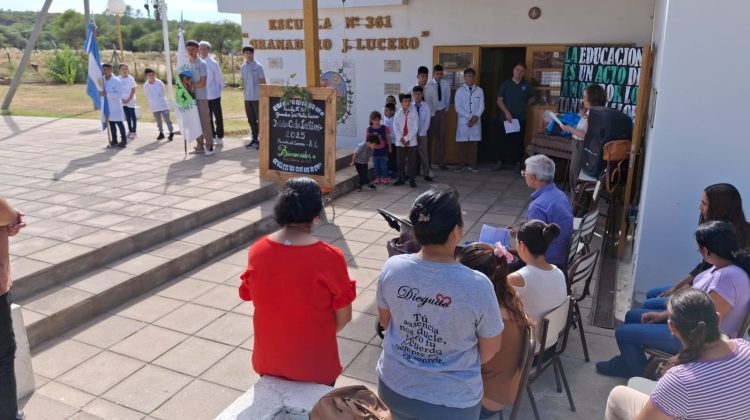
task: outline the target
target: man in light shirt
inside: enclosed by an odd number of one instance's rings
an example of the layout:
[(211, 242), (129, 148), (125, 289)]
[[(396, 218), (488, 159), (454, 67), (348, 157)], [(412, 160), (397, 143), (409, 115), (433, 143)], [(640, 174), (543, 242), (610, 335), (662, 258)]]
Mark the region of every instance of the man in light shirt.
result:
[(186, 47), (192, 80), (189, 88), (197, 103), (198, 112), (203, 134), (196, 140), (198, 145), (191, 154), (203, 154), (206, 156), (211, 156), (215, 154), (213, 143), (212, 129), (211, 125), (207, 89), (208, 70), (205, 61), (198, 56), (199, 45), (197, 41), (193, 40), (186, 41)]
[(431, 117), (431, 107), (423, 98), (424, 93), (422, 86), (417, 85), (412, 88), (413, 103), (412, 107), (418, 118), (418, 127), (417, 140), (419, 160), (424, 180), (432, 183), (433, 179), (430, 175), (428, 131)]
[[(429, 69), (425, 66), (420, 66), (418, 69), (416, 86), (421, 87), (423, 92), (422, 99), (428, 106), (430, 115), (427, 119), (428, 122), (426, 127), (424, 127), (425, 142), (424, 149), (420, 144), (419, 148), (420, 152), (420, 160), (426, 159), (427, 167), (430, 171), (421, 174), (429, 179), (432, 175), (431, 170), (431, 160), (430, 151), (433, 150), (429, 140), (428, 133), (430, 129), (430, 121), (435, 114), (435, 110), (437, 107), (437, 92), (434, 86), (429, 84), (428, 81)], [(420, 128), (420, 137), (422, 131)], [(424, 166), (421, 171), (424, 172)], [(422, 155), (426, 155), (423, 159)]]
[(213, 135), (214, 145), (219, 145), (223, 144), (224, 131), (223, 120), (223, 116), (221, 104), (221, 95), (224, 84), (224, 76), (220, 65), (214, 58), (210, 56), (211, 46), (209, 42), (202, 40), (199, 44), (199, 53), (202, 59), (205, 61), (208, 72), (207, 83), (207, 94), (211, 124)]
[(445, 154), (445, 135), (446, 113), (450, 105), (451, 97), (451, 89), (450, 82), (443, 79), (443, 68), (439, 63), (433, 67), (433, 77), (427, 85), (432, 86), (436, 93), (436, 98), (433, 116), (429, 132), (430, 142), (430, 151), (434, 147), (436, 148), (435, 155), (439, 168), (445, 170), (450, 169), (444, 164)]

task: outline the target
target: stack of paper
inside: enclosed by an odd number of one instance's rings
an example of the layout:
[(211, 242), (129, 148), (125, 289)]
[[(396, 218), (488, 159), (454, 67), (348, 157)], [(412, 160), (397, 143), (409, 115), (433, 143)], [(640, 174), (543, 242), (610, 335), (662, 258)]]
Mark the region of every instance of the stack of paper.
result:
[(487, 243), (493, 245), (498, 242), (499, 242), (506, 248), (510, 247), (511, 235), (511, 230), (506, 228), (500, 227), (494, 227), (489, 225), (483, 224), (480, 233), (479, 242)]

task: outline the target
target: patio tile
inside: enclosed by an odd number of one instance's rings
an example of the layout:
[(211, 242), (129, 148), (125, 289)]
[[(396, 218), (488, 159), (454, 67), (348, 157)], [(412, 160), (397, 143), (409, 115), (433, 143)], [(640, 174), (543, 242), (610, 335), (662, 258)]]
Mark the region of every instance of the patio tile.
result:
[(210, 290), (216, 287), (216, 284), (190, 278), (186, 279), (179, 279), (171, 283), (165, 288), (159, 291), (157, 295), (173, 299), (185, 301), (190, 301), (206, 293)]
[(344, 372), (344, 375), (375, 384), (377, 383), (377, 374), (375, 370), (375, 367), (383, 349), (379, 347), (371, 345), (367, 345), (354, 359)]
[(190, 277), (197, 279), (218, 283), (222, 283), (227, 280), (233, 277), (237, 277), (246, 270), (244, 266), (240, 267), (233, 265), (220, 262), (215, 262), (190, 274)]
[(198, 305), (188, 303), (163, 317), (154, 323), (155, 325), (171, 329), (188, 334), (193, 334), (221, 316), (223, 312), (218, 310)]
[(338, 347), (339, 356), (341, 364), (345, 369), (364, 348), (368, 344), (360, 342), (340, 337), (337, 337)]
[(252, 351), (239, 348), (231, 352), (200, 376), (200, 379), (212, 382), (244, 392), (248, 390), (261, 377), (253, 371), (251, 359)]
[(196, 336), (232, 346), (237, 346), (249, 338), (254, 333), (252, 317), (229, 312), (225, 314), (195, 334)]
[(110, 269), (104, 269), (95, 274), (87, 275), (83, 279), (71, 281), (68, 285), (76, 289), (95, 294), (116, 286), (132, 278), (132, 276), (126, 273)]
[(352, 305), (353, 310), (370, 314), (376, 316), (378, 315), (376, 299), (376, 295), (375, 291), (365, 289), (358, 293), (358, 294)]
[(142, 362), (110, 352), (106, 351), (95, 356), (61, 376), (58, 380), (64, 384), (87, 392), (96, 395), (100, 395), (144, 366)]
[(102, 229), (87, 235), (72, 240), (71, 242), (75, 244), (95, 248), (100, 248), (126, 238), (130, 236), (130, 234), (125, 232), (120, 232), (107, 229)]
[(66, 420), (79, 410), (75, 408), (38, 393), (34, 393), (26, 402), (22, 404), (27, 419), (62, 420)]
[(160, 357), (153, 361), (153, 364), (160, 366), (192, 376), (198, 376), (230, 352), (232, 351), (232, 347), (226, 345), (203, 339), (194, 337), (190, 337)]
[(63, 261), (71, 259), (89, 252), (93, 251), (93, 248), (92, 248), (71, 243), (61, 243), (59, 244), (38, 252), (29, 255), (28, 258), (52, 264), (57, 264)]
[(145, 413), (150, 413), (170, 398), (191, 381), (190, 377), (158, 366), (148, 365), (124, 380), (104, 394), (105, 399)]
[(128, 257), (123, 260), (118, 261), (110, 265), (109, 268), (129, 274), (134, 275), (139, 275), (147, 272), (161, 265), (169, 262), (168, 259), (148, 254), (135, 254), (135, 255)]
[(239, 296), (237, 288), (226, 285), (219, 285), (192, 300), (193, 303), (212, 307), (221, 310), (228, 311), (234, 308), (242, 302)]
[(101, 348), (107, 348), (136, 332), (145, 325), (141, 322), (122, 317), (106, 315), (76, 328), (64, 335), (75, 340)]
[(34, 373), (50, 379), (55, 379), (60, 375), (87, 360), (101, 351), (96, 347), (70, 340), (59, 340), (59, 339), (46, 344), (44, 349), (36, 350), (32, 357), (32, 362)]
[(150, 362), (162, 355), (188, 337), (187, 335), (174, 331), (151, 325), (149, 325), (110, 347), (110, 351), (140, 360), (146, 362)]
[(58, 382), (53, 381), (37, 388), (36, 392), (51, 399), (75, 408), (79, 409), (87, 404), (97, 397), (96, 396), (70, 387)]
[(163, 405), (153, 412), (154, 417), (169, 419), (184, 419), (188, 418), (203, 419), (209, 419), (217, 416), (238, 397), (243, 393), (233, 389), (200, 380), (195, 380), (176, 394)]
[(103, 419), (132, 420), (141, 420), (145, 414), (127, 408), (101, 398), (97, 398), (82, 409), (83, 412), (95, 415)]
[(342, 330), (338, 334), (339, 337), (347, 338), (350, 339), (365, 343), (369, 342), (375, 335), (375, 324), (376, 316), (360, 312), (353, 312), (352, 321)]
[(155, 295), (153, 295), (136, 302), (127, 304), (121, 307), (115, 314), (149, 323), (153, 322), (176, 309), (185, 303), (181, 301), (170, 299)]

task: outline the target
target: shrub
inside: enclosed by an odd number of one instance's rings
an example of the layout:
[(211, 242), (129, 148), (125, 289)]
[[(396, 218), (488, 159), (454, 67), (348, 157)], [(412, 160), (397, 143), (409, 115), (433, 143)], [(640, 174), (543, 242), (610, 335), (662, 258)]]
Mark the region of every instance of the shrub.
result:
[(64, 83), (69, 86), (77, 82), (83, 82), (86, 78), (86, 71), (83, 66), (83, 59), (66, 46), (63, 50), (58, 50), (46, 60), (47, 73), (52, 82)]

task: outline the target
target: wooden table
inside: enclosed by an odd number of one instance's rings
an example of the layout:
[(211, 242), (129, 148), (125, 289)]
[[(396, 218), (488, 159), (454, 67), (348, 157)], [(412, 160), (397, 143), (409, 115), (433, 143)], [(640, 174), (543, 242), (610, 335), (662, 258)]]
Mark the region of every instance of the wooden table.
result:
[(530, 156), (537, 154), (543, 154), (549, 157), (554, 157), (563, 159), (570, 161), (572, 154), (572, 145), (573, 139), (564, 137), (551, 135), (541, 132), (536, 134), (532, 137), (531, 142), (527, 148), (527, 152)]

